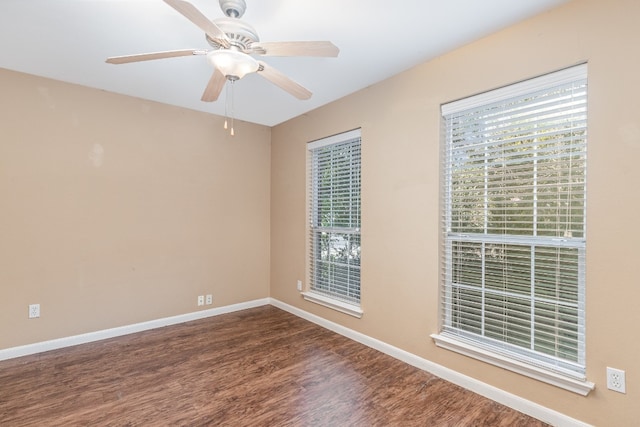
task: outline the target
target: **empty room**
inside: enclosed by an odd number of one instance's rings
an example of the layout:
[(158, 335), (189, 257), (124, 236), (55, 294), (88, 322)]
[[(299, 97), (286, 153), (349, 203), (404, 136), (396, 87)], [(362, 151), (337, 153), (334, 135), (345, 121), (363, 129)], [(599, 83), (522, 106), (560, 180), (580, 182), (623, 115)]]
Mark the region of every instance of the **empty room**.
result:
[(117, 426), (633, 426), (640, 420), (640, 316), (637, 271), (640, 168), (632, 165), (640, 154), (640, 3), (636, 0), (339, 1), (249, 0), (2, 0), (0, 8), (0, 426), (112, 425)]

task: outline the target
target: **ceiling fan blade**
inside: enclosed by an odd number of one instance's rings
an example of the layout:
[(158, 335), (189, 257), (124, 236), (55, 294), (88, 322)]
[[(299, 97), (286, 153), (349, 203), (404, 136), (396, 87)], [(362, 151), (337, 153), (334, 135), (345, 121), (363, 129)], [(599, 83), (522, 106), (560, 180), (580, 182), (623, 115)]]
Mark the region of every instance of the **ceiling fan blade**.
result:
[(338, 56), (339, 50), (334, 44), (328, 41), (290, 41), (288, 42), (257, 42), (252, 44), (251, 47), (254, 53), (269, 56), (304, 56), (327, 57), (334, 57)]
[(226, 81), (226, 77), (217, 69), (215, 69), (202, 96), (201, 100), (207, 102), (212, 102), (217, 100), (224, 86)]
[(198, 55), (203, 55), (208, 52), (205, 50), (200, 50), (188, 49), (186, 50), (178, 50), (155, 52), (150, 53), (129, 55), (112, 57), (107, 58), (106, 63), (119, 64), (152, 60), (176, 57)]
[(311, 98), (312, 93), (308, 90), (264, 62), (258, 61), (260, 68), (257, 73), (277, 86), (299, 99), (304, 100)]
[(218, 42), (223, 46), (227, 48), (230, 47), (229, 39), (225, 33), (215, 24), (200, 12), (197, 8), (187, 1), (181, 0), (163, 0), (166, 3), (184, 16), (201, 29), (211, 38)]

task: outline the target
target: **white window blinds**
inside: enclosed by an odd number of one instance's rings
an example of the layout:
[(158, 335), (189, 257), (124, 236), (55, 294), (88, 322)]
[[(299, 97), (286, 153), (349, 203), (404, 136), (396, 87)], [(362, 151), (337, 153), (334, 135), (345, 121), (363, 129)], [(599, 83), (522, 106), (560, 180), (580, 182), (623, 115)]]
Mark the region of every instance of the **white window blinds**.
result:
[(308, 144), (309, 160), (309, 191), (310, 249), (310, 287), (311, 291), (351, 304), (360, 305), (360, 220), (361, 214), (360, 199), (361, 138), (359, 129)]
[(578, 379), (585, 378), (585, 272), (587, 105), (586, 65), (582, 65), (443, 106), (445, 137), (443, 164), (443, 271), (441, 335), (529, 364)]

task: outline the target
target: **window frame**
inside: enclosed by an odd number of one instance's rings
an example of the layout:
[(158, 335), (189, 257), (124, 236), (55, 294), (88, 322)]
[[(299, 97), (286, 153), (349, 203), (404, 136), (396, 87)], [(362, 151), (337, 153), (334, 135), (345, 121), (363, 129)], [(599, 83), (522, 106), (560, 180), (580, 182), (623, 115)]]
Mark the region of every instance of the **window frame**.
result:
[[(594, 384), (586, 380), (584, 324), (585, 320), (584, 307), (585, 284), (584, 279), (586, 240), (586, 212), (582, 212), (584, 221), (582, 238), (559, 239), (555, 238), (512, 234), (508, 236), (487, 234), (486, 223), (484, 233), (452, 232), (451, 223), (452, 219), (451, 174), (453, 160), (449, 157), (447, 151), (452, 143), (445, 131), (448, 117), (455, 113), (459, 113), (524, 96), (530, 96), (535, 92), (587, 79), (587, 64), (577, 66), (453, 102), (442, 106), (443, 133), (442, 184), (442, 210), (443, 216), (441, 257), (443, 266), (440, 291), (440, 333), (431, 335), (436, 345), (581, 394), (586, 395), (594, 388)], [(460, 285), (453, 286), (454, 246), (457, 242), (475, 242), (481, 245), (482, 281), (480, 298), (484, 307), (486, 295), (485, 270), (486, 256), (484, 250), (486, 244), (518, 245), (531, 248), (531, 264), (535, 265), (535, 248), (551, 245), (556, 248), (575, 248), (578, 254), (577, 267), (580, 278), (578, 297), (578, 328), (582, 334), (578, 346), (578, 360), (574, 365), (559, 357), (551, 363), (537, 352), (508, 344), (506, 339), (493, 342), (485, 333), (484, 324), (487, 320), (484, 308), (473, 315), (466, 313), (469, 318), (476, 316), (482, 323), (482, 333), (466, 332), (464, 327), (454, 327), (452, 323), (452, 290)], [(585, 182), (582, 202), (586, 205), (586, 186)], [(531, 328), (538, 324), (531, 320)], [(534, 214), (533, 225), (538, 224)], [(529, 289), (533, 300), (533, 289)]]
[[(308, 289), (301, 292), (302, 296), (306, 300), (358, 318), (364, 314), (361, 305), (360, 255), (361, 239), (361, 168), (362, 164), (361, 149), (361, 130), (359, 128), (307, 143), (307, 217), (308, 270), (307, 275)], [(348, 225), (341, 224), (319, 225), (319, 193), (320, 181), (318, 168), (327, 167), (326, 159), (319, 159), (320, 153), (336, 153), (341, 147), (349, 149), (349, 167), (343, 167), (336, 170), (348, 173), (349, 178), (340, 178), (340, 184), (349, 184), (349, 207), (355, 205), (354, 213), (348, 213)], [(332, 248), (331, 238), (343, 238), (346, 236), (348, 251), (346, 267), (347, 278), (342, 280), (333, 280), (337, 277), (320, 279), (318, 275), (322, 270), (323, 265), (331, 270), (333, 265), (336, 269), (340, 263), (322, 258), (320, 240), (329, 238), (328, 246)], [(357, 266), (351, 262), (353, 250), (357, 245)], [(326, 201), (327, 197), (333, 202), (335, 188), (332, 184), (330, 188), (330, 196), (324, 196)], [(332, 217), (342, 212), (333, 211), (333, 206), (330, 211)], [(352, 239), (358, 241), (355, 247), (351, 247)], [(357, 187), (357, 197), (353, 194)], [(325, 255), (326, 259), (329, 255), (330, 250)], [(353, 202), (354, 197), (358, 199)]]

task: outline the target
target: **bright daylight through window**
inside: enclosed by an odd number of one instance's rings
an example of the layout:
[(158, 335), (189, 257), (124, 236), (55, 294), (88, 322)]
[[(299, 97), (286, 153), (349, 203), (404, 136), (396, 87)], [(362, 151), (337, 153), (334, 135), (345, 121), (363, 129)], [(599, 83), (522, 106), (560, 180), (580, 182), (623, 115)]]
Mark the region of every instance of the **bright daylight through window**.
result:
[(309, 202), (310, 292), (303, 293), (305, 298), (312, 301), (358, 317), (362, 315), (360, 308), (360, 224), (361, 211), (360, 202), (361, 136), (359, 129), (312, 142), (308, 144)]
[(582, 388), (581, 383), (585, 383), (585, 236), (587, 120), (587, 68), (585, 64), (442, 106), (444, 129), (442, 225), (444, 235), (442, 285), (441, 332), (433, 337), (438, 345), (478, 358), (569, 389), (577, 386), (577, 392), (585, 394), (591, 385)]

